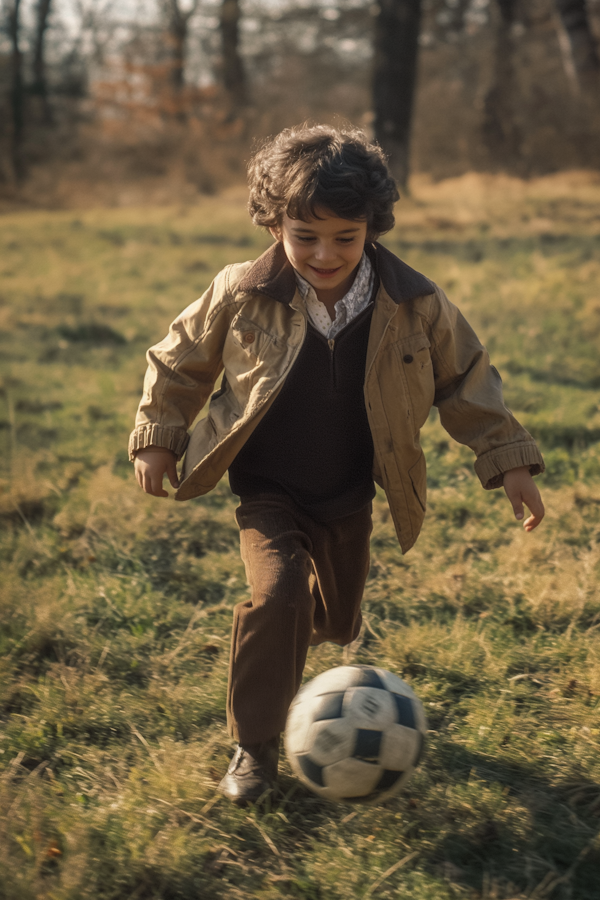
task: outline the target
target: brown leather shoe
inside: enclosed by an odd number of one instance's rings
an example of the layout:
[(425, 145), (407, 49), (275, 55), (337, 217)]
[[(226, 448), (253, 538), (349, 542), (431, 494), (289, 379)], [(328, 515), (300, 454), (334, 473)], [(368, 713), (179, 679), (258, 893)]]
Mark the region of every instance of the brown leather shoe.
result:
[(239, 745), (231, 761), (226, 774), (219, 784), (219, 790), (229, 799), (238, 806), (244, 806), (259, 799), (262, 794), (273, 787), (276, 781), (278, 764), (280, 739), (278, 734), (275, 738), (263, 743), (244, 747)]

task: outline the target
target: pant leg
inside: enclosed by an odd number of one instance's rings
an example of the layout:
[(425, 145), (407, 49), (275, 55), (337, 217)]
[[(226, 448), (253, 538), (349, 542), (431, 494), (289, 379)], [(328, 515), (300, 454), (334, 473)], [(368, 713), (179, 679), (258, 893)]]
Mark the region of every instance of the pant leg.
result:
[(312, 571), (312, 546), (310, 540), (298, 524), (291, 507), (274, 495), (273, 499), (254, 499), (242, 503), (236, 513), (240, 530), (241, 551), (252, 598), (235, 606), (230, 661), (227, 712), (229, 731), (241, 744), (253, 744), (268, 740), (283, 730), (289, 706), (301, 682), (307, 652), (311, 641), (313, 614), (315, 603), (309, 584)]
[(315, 607), (311, 645), (317, 645), (327, 640), (344, 646), (356, 639), (360, 631), (362, 620), (360, 609), (365, 583), (370, 569), (370, 537), (372, 530), (371, 504), (356, 513), (327, 523), (314, 523), (310, 536), (313, 544), (313, 563), (316, 583), (313, 588)]
[(237, 511), (242, 553), (252, 597), (235, 608), (230, 661), (227, 712), (230, 733), (242, 744), (253, 744), (268, 740), (284, 729), (288, 708), (300, 685), (309, 645), (329, 640), (344, 645), (356, 637), (360, 629), (360, 604), (369, 566), (369, 539), (372, 526), (370, 507), (331, 523), (319, 523), (301, 511), (287, 497), (271, 496), (244, 501)]

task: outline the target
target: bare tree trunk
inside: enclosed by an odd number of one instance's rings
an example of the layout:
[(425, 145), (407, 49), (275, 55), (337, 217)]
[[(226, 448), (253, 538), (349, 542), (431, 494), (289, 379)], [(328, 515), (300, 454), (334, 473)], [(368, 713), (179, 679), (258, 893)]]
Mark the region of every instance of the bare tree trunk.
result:
[(575, 94), (579, 93), (581, 89), (588, 90), (598, 87), (600, 74), (600, 60), (594, 37), (590, 27), (586, 0), (554, 0), (558, 16), (558, 34), (565, 72)]
[(36, 24), (34, 42), (33, 69), (33, 82), (31, 86), (31, 92), (39, 96), (41, 101), (43, 120), (45, 124), (52, 124), (52, 113), (49, 102), (45, 60), (45, 36), (48, 25), (50, 9), (52, 0), (38, 0), (36, 11)]
[(514, 64), (514, 48), (513, 29), (517, 0), (496, 0), (500, 15), (497, 22), (492, 85), (486, 96), (484, 103), (483, 138), (492, 158), (498, 166), (512, 166), (521, 159), (522, 136), (514, 118), (514, 101), (518, 90)]
[(9, 146), (10, 166), (14, 180), (18, 182), (22, 179), (24, 172), (24, 163), (22, 153), (24, 126), (24, 101), (25, 103), (23, 76), (23, 55), (20, 48), (20, 0), (11, 0), (5, 5), (7, 18), (7, 30), (11, 46), (10, 67), (10, 107), (11, 113)]
[(389, 157), (390, 167), (401, 188), (406, 188), (409, 174), (409, 150), (412, 116), (416, 83), (418, 54), (418, 43), (421, 15), (421, 0), (379, 0), (379, 11), (375, 22), (374, 53), (373, 97), (375, 117), (375, 136)]
[(196, 11), (198, 4), (198, 0), (193, 1), (187, 10), (183, 10), (180, 4), (180, 0), (161, 0), (169, 47), (170, 64), (169, 69), (169, 82), (176, 108), (176, 116), (181, 119), (185, 118), (185, 112), (182, 107), (180, 96), (185, 83), (185, 55), (189, 21)]
[(239, 51), (239, 29), (240, 9), (239, 0), (222, 0), (220, 24), (223, 64), (223, 83), (231, 98), (234, 111), (241, 111), (248, 103), (246, 75)]

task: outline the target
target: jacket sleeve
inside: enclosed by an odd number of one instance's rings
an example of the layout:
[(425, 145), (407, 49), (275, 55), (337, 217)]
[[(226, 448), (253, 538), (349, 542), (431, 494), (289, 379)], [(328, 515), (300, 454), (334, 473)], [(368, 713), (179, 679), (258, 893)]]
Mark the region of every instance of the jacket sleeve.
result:
[(543, 458), (533, 438), (514, 417), (504, 403), (500, 375), (491, 364), (487, 352), (466, 320), (440, 289), (436, 287), (436, 293), (432, 298), (428, 317), (432, 344), (431, 351), (435, 380), (435, 404), (438, 408), (442, 425), (455, 440), (470, 447), (476, 454), (475, 470), (484, 488), (493, 489), (502, 485), (504, 472), (519, 466), (528, 466), (532, 476), (544, 471)]
[(232, 306), (227, 286), (228, 268), (218, 275), (202, 297), (183, 311), (171, 325), (168, 334), (161, 342), (150, 348), (147, 354), (148, 367), (145, 375), (143, 394), (136, 416), (135, 427), (129, 438), (129, 458), (133, 460), (137, 451), (152, 445), (172, 450), (181, 459), (189, 441), (188, 430), (197, 415), (206, 403), (223, 368), (222, 352), (230, 321)]

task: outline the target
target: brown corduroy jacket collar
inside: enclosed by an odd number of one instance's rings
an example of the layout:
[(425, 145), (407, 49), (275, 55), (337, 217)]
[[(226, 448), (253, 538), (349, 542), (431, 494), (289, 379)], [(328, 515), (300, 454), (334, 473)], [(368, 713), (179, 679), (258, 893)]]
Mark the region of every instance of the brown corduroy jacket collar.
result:
[[(283, 246), (280, 242), (276, 242), (256, 260), (239, 284), (239, 291), (251, 293), (258, 292), (287, 305), (291, 304), (296, 288), (295, 271), (288, 259)], [(392, 300), (397, 304), (434, 293), (435, 289), (431, 281), (398, 258), (380, 243), (368, 243), (365, 248), (381, 283)]]

